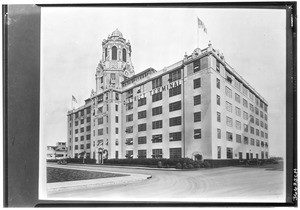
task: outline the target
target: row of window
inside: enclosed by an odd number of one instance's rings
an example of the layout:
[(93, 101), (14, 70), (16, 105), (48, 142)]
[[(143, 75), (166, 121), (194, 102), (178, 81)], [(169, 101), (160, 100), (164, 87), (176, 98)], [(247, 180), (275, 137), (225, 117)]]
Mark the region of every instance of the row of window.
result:
[[(254, 93), (253, 93), (237, 79), (232, 75), (231, 74), (229, 71), (225, 70), (225, 75), (226, 81), (232, 84), (233, 78), (235, 78), (234, 81), (234, 86), (238, 91), (242, 92), (243, 95), (250, 98), (250, 100), (254, 102), (254, 98), (255, 98), (255, 102), (257, 106), (258, 106), (266, 112), (267, 112), (267, 105), (263, 103), (263, 101), (256, 97), (255, 97)], [(224, 67), (220, 62), (221, 61), (216, 60), (216, 69), (220, 74), (220, 66), (222, 65)], [(220, 88), (220, 81), (217, 77), (217, 87)], [(248, 95), (249, 93), (249, 97)]]
[[(264, 141), (256, 140), (256, 146), (267, 147), (268, 147), (268, 142), (264, 143)], [(226, 140), (229, 141), (233, 141), (233, 136), (232, 132), (226, 132)], [(238, 134), (236, 134), (236, 142), (238, 143), (242, 143), (242, 135)], [(249, 143), (249, 138), (245, 136), (244, 135), (243, 142), (243, 143), (248, 145)], [(221, 129), (217, 129), (217, 138), (220, 139), (221, 139)], [(254, 146), (255, 144), (255, 139), (251, 138), (250, 139), (250, 145)], [(261, 145), (260, 143), (261, 141)]]
[[(86, 126), (86, 132), (87, 132), (91, 130), (91, 126)], [(83, 133), (85, 129), (83, 128), (85, 127), (81, 127), (80, 130), (80, 133)], [(78, 134), (79, 130), (79, 129), (75, 129), (75, 134)]]
[[(172, 159), (177, 159), (182, 157), (182, 149), (180, 148), (169, 148), (169, 152), (170, 154), (169, 158)], [(163, 158), (163, 153), (162, 149), (152, 149), (152, 153), (151, 157), (154, 158)], [(147, 150), (138, 150), (137, 158), (147, 158)], [(128, 158), (134, 158), (133, 155), (133, 150), (127, 150), (126, 153), (125, 157)]]
[[(229, 159), (233, 159), (233, 148), (231, 147), (226, 147), (226, 158)], [(221, 146), (217, 146), (217, 158), (221, 160), (222, 148)], [(266, 155), (266, 158), (268, 158), (268, 152), (261, 151), (261, 159), (264, 159)], [(247, 153), (246, 154), (246, 159), (253, 159), (253, 153)], [(243, 153), (241, 152), (239, 152), (239, 159), (243, 159)], [(256, 159), (259, 159), (258, 153), (256, 153)], [(250, 156), (248, 155), (250, 154)]]
[[(249, 108), (251, 112), (255, 112), (255, 114), (259, 116), (263, 119), (267, 120), (267, 114), (265, 113), (262, 112), (264, 111), (259, 111), (258, 107), (254, 107), (254, 105), (250, 103), (249, 104), (247, 100), (243, 98), (243, 106), (246, 108), (250, 107)], [(226, 85), (225, 90), (225, 95), (229, 97), (230, 98), (232, 98), (232, 90), (228, 87)], [(235, 101), (239, 103), (241, 103), (241, 98), (239, 94), (235, 93)], [(219, 104), (217, 105), (220, 105), (220, 101)], [(217, 84), (218, 86), (218, 81)]]

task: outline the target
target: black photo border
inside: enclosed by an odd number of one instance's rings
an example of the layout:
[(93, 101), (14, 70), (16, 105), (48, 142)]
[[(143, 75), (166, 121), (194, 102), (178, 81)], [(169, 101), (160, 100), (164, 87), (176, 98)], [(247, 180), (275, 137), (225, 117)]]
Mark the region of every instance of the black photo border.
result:
[[(297, 60), (297, 1), (288, 1), (286, 2), (248, 2), (194, 3), (190, 2), (176, 3), (143, 3), (89, 4), (52, 4), (30, 5), (2, 5), (3, 79), (3, 171), (3, 199), (5, 207), (125, 207), (209, 207), (230, 206), (234, 207), (253, 206), (297, 206), (297, 175)], [(49, 201), (38, 199), (39, 156), (39, 138), (40, 76), (40, 40), (41, 18), (41, 7), (127, 7), (170, 8), (221, 8), (286, 9), (286, 15), (286, 139), (286, 203), (212, 203), (182, 202), (178, 203), (168, 202), (102, 202), (90, 201), (86, 202), (72, 201)]]

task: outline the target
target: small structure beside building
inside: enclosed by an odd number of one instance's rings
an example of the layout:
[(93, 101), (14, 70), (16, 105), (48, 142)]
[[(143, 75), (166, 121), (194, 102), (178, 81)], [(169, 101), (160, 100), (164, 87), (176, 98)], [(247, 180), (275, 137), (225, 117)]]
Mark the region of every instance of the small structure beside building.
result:
[(47, 146), (47, 160), (52, 159), (60, 159), (67, 158), (67, 154), (68, 150), (67, 152), (66, 142), (58, 142), (57, 141), (56, 146)]

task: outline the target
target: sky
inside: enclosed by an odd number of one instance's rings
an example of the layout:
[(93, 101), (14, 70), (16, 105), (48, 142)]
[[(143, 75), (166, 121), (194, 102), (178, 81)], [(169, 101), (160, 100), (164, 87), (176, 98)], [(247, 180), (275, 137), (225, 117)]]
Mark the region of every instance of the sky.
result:
[[(50, 8), (42, 7), (41, 18), (41, 66), (40, 141), (47, 145), (54, 145), (58, 141), (67, 141), (67, 112), (71, 107), (71, 99), (73, 94), (78, 102), (75, 107), (82, 106), (85, 100), (90, 96), (91, 90), (95, 88), (95, 73), (102, 54), (102, 41), (117, 28), (122, 32), (124, 38), (130, 41), (132, 48), (132, 60), (136, 74), (150, 67), (160, 70), (182, 59), (185, 53), (191, 54), (197, 46), (198, 38), (200, 48), (206, 48), (209, 39), (214, 47), (223, 53), (226, 61), (258, 92), (268, 101), (269, 127), (269, 156), (285, 156), (286, 128), (285, 109), (286, 95), (286, 37), (285, 10), (247, 9), (208, 9), (166, 8), (85, 8), (67, 7), (63, 8), (55, 7)], [(207, 29), (207, 34), (200, 32), (197, 36), (197, 16), (203, 21)]]

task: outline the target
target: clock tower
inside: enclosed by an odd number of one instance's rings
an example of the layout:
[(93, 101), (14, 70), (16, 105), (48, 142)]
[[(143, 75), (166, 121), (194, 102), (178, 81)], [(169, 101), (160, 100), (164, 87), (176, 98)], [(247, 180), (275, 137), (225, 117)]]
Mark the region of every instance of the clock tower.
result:
[(123, 38), (122, 34), (117, 28), (112, 34), (107, 37), (109, 38), (102, 40), (102, 57), (100, 61), (96, 70), (96, 94), (100, 93), (108, 89), (121, 89), (121, 83), (126, 77), (130, 77), (134, 75), (134, 68), (131, 61), (131, 46), (130, 42)]
[(95, 76), (96, 82), (96, 91), (92, 90), (91, 96), (92, 104), (92, 121), (94, 125), (93, 134), (91, 138), (93, 142), (91, 148), (98, 163), (103, 163), (104, 160), (108, 158), (114, 158), (121, 157), (121, 126), (122, 118), (121, 120), (122, 112), (122, 81), (134, 75), (134, 69), (131, 60), (131, 44), (125, 39), (120, 31), (117, 29), (107, 38), (102, 41), (102, 55), (99, 63), (97, 67)]

